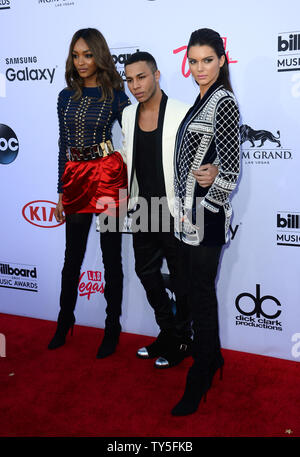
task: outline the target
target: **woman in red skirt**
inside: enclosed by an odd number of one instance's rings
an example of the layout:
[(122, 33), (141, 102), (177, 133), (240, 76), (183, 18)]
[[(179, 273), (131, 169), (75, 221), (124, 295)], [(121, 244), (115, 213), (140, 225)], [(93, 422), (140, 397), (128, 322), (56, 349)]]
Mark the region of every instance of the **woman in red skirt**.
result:
[[(124, 91), (123, 81), (116, 69), (106, 41), (102, 34), (97, 29), (87, 28), (76, 32), (71, 41), (65, 74), (67, 87), (60, 92), (58, 99), (58, 112), (60, 137), (59, 146), (58, 187), (59, 199), (55, 213), (57, 221), (66, 223), (66, 244), (60, 298), (60, 310), (55, 334), (47, 347), (51, 350), (64, 345), (67, 332), (73, 328), (75, 321), (74, 310), (76, 305), (81, 265), (85, 254), (88, 235), (93, 215), (106, 212), (108, 218), (116, 218), (122, 203), (126, 206), (126, 195), (123, 201), (119, 201), (119, 190), (126, 194), (127, 182), (127, 172), (121, 156), (112, 146), (112, 125), (117, 120), (121, 126), (122, 110), (131, 103)], [(121, 329), (120, 321), (123, 286), (123, 277), (121, 251), (121, 234), (118, 230), (101, 232), (100, 237), (105, 283), (104, 294), (107, 304), (104, 336), (97, 353), (98, 358), (106, 357), (114, 352), (118, 342)], [(118, 222), (111, 225), (115, 228), (119, 226)]]

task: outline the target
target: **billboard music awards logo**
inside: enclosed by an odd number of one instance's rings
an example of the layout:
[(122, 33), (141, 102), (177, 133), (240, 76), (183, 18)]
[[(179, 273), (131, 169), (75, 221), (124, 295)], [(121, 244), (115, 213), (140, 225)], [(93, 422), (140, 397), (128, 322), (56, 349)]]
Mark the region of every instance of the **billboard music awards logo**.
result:
[(39, 81), (46, 82), (52, 84), (54, 79), (55, 73), (57, 67), (50, 68), (42, 68), (38, 63), (38, 58), (35, 56), (18, 56), (16, 57), (6, 57), (4, 60), (6, 66), (5, 75), (7, 81), (11, 83), (12, 82)]
[(277, 222), (276, 226), (277, 230), (277, 246), (283, 246), (300, 247), (300, 213), (284, 211), (281, 211), (277, 213), (276, 223)]
[(63, 222), (58, 223), (55, 218), (54, 214), (56, 206), (56, 203), (50, 201), (44, 200), (37, 200), (28, 203), (24, 206), (22, 210), (22, 214), (25, 220), (31, 224), (38, 227), (45, 228), (52, 228), (57, 227), (65, 223)]
[(277, 71), (279, 72), (300, 71), (300, 31), (293, 31), (291, 32), (283, 32), (278, 34), (277, 45), (278, 56), (277, 59)]
[(89, 271), (91, 270), (82, 273), (79, 279), (79, 283), (78, 288), (79, 296), (86, 297), (90, 301), (91, 296), (97, 293), (104, 294), (104, 284), (102, 281), (102, 275), (101, 271)]
[(124, 66), (124, 64), (129, 57), (136, 52), (140, 51), (139, 50), (136, 46), (132, 47), (112, 48), (111, 47), (110, 51), (117, 70), (124, 82), (125, 81), (126, 81), (125, 71)]
[(0, 0), (0, 10), (6, 10), (11, 8), (11, 0)]
[(21, 264), (17, 264), (9, 262), (0, 261), (0, 287), (23, 290), (23, 291), (38, 292), (37, 267), (32, 265)]
[[(183, 57), (181, 68), (182, 75), (187, 79), (190, 75), (190, 70), (188, 66), (187, 53), (187, 46), (185, 45), (173, 50), (173, 54), (177, 54), (183, 52), (184, 52)], [(228, 49), (226, 52), (227, 44), (227, 37), (222, 37), (226, 54), (227, 59), (229, 64), (232, 63), (237, 63), (238, 61), (231, 58), (230, 58)]]
[(259, 164), (270, 164), (274, 161), (283, 160), (290, 160), (293, 158), (291, 149), (286, 148), (282, 146), (281, 135), (279, 130), (273, 132), (263, 129), (255, 129), (248, 125), (244, 124), (240, 126), (241, 155), (246, 165)]
[(38, 4), (51, 4), (51, 5), (56, 7), (69, 6), (74, 6), (75, 2), (74, 1), (66, 0), (38, 0)]
[(278, 319), (281, 314), (281, 304), (277, 298), (271, 295), (267, 295), (261, 296), (261, 285), (256, 283), (256, 291), (255, 295), (248, 292), (241, 293), (236, 298), (235, 305), (240, 314), (235, 317), (236, 326), (244, 326), (277, 331), (282, 331), (282, 322), (278, 320)]
[(9, 164), (13, 162), (16, 158), (18, 154), (19, 150), (19, 144), (18, 139), (14, 131), (8, 126), (4, 124), (0, 124), (0, 164)]

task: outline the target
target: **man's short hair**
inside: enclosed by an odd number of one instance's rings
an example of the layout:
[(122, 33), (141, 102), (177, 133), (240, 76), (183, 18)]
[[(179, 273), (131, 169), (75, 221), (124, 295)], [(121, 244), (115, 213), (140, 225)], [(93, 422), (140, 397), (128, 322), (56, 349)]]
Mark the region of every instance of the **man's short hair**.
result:
[(126, 66), (137, 62), (144, 61), (148, 64), (153, 71), (154, 72), (158, 70), (156, 62), (154, 58), (150, 53), (146, 52), (138, 51), (130, 56), (126, 61), (124, 65), (126, 68)]

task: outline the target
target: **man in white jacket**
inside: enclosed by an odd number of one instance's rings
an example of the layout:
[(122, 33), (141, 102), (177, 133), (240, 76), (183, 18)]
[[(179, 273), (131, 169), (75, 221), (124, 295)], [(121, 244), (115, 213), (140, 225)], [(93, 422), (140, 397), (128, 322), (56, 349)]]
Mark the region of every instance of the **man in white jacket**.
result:
[[(160, 74), (153, 56), (146, 52), (137, 52), (131, 56), (125, 64), (125, 71), (128, 88), (139, 103), (125, 107), (122, 117), (122, 126), (123, 140), (122, 155), (127, 164), (129, 203), (128, 207), (129, 211), (136, 209), (140, 216), (139, 225), (132, 226), (135, 261), (135, 270), (146, 292), (147, 298), (154, 311), (156, 321), (160, 329), (157, 339), (151, 344), (138, 350), (136, 355), (141, 358), (156, 358), (155, 368), (168, 368), (181, 362), (186, 356), (190, 355), (191, 331), (187, 302), (187, 281), (184, 274), (184, 264), (179, 259), (180, 244), (174, 235), (174, 164), (174, 149), (177, 130), (190, 107), (182, 102), (168, 98), (159, 85)], [(199, 184), (205, 187), (211, 185), (217, 173), (217, 168), (213, 165), (207, 164), (197, 171), (195, 176)], [(176, 314), (172, 310), (172, 304), (166, 291), (161, 268), (165, 257), (170, 274), (171, 287), (176, 297)]]

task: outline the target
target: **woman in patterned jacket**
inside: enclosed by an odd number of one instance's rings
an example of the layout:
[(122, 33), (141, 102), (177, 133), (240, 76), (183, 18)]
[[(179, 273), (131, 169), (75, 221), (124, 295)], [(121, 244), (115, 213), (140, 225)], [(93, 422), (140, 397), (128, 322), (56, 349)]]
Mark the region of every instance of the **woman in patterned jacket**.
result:
[[(228, 63), (222, 39), (218, 33), (210, 29), (199, 29), (192, 33), (187, 48), (188, 61), (192, 75), (199, 87), (200, 92), (193, 106), (187, 113), (178, 130), (175, 149), (175, 188), (176, 204), (175, 227), (176, 236), (181, 240), (190, 278), (189, 291), (189, 302), (194, 333), (192, 354), (193, 364), (188, 372), (184, 394), (172, 411), (173, 415), (180, 416), (193, 413), (197, 410), (202, 397), (206, 398), (206, 393), (210, 387), (215, 373), (219, 368), (222, 373), (224, 361), (221, 353), (218, 323), (218, 307), (215, 283), (222, 245), (226, 242), (232, 212), (229, 196), (236, 186), (239, 174), (240, 161), (239, 112), (229, 79)], [(219, 172), (213, 184), (208, 188), (203, 188), (198, 184), (196, 170), (202, 165), (210, 162), (218, 165)]]

